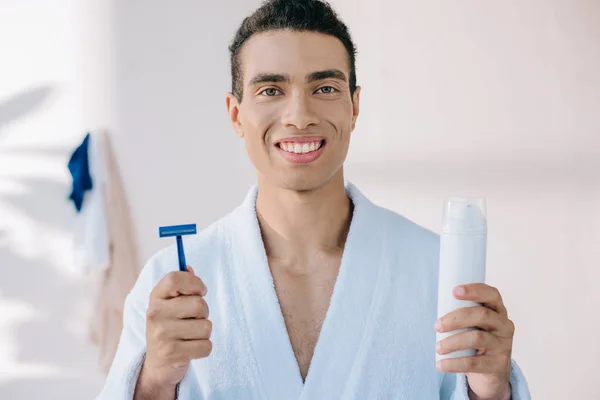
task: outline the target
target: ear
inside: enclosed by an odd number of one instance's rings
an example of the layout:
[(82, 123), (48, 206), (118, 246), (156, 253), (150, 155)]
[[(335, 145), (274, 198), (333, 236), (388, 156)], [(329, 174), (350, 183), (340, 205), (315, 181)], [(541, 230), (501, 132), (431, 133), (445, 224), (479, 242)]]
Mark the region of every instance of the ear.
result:
[(240, 120), (239, 119), (239, 113), (240, 109), (239, 104), (237, 100), (234, 95), (229, 91), (226, 96), (226, 105), (229, 116), (232, 126), (236, 133), (237, 137), (243, 138), (244, 136), (243, 128)]
[(357, 86), (354, 93), (353, 98), (353, 107), (352, 128), (352, 132), (355, 128), (356, 120), (357, 120), (359, 113), (359, 107), (360, 95), (361, 87)]

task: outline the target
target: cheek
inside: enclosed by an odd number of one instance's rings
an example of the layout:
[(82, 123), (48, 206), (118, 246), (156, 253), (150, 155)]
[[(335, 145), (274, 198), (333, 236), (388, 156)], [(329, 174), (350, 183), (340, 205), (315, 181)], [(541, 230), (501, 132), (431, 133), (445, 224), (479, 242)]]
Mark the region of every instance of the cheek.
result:
[(246, 108), (244, 114), (240, 119), (243, 124), (245, 145), (248, 155), (254, 165), (259, 169), (265, 168), (269, 163), (270, 153), (272, 149), (268, 148), (270, 141), (269, 137), (273, 131), (274, 124), (277, 120), (276, 112), (274, 112), (273, 107), (269, 107), (253, 104)]
[(258, 105), (251, 105), (244, 114), (244, 118), (241, 118), (242, 123), (246, 137), (246, 139), (254, 142), (261, 141), (261, 142), (265, 140), (265, 135), (268, 135), (270, 129), (277, 120), (277, 114), (273, 107), (266, 107)]
[(326, 120), (328, 120), (335, 128), (335, 138), (342, 141), (347, 140), (352, 128), (352, 118), (353, 114), (351, 105), (341, 102), (330, 107), (326, 110), (324, 115)]

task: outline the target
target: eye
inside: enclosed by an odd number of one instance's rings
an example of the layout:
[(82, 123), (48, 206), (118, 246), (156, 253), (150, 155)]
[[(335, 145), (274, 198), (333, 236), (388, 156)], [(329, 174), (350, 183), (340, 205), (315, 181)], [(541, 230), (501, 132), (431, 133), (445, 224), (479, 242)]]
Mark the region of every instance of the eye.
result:
[(324, 86), (320, 88), (315, 92), (321, 91), (321, 93), (325, 94), (329, 94), (333, 93), (338, 90), (337, 89), (331, 86)]
[(260, 92), (260, 94), (263, 94), (268, 97), (273, 97), (278, 93), (276, 92), (281, 92), (277, 89), (273, 88), (267, 88)]

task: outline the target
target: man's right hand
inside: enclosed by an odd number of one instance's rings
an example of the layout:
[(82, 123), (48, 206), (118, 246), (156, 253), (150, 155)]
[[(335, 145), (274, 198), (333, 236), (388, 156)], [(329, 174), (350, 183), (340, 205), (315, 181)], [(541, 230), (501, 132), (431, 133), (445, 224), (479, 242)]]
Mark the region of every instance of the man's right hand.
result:
[[(146, 318), (146, 357), (136, 387), (136, 400), (138, 393), (170, 393), (171, 399), (174, 392), (175, 386), (182, 380), (192, 359), (203, 358), (209, 355), (212, 349), (212, 343), (209, 339), (212, 331), (212, 323), (208, 319), (209, 311), (207, 302), (201, 297), (206, 295), (207, 289), (201, 279), (196, 276), (192, 268), (188, 266), (188, 272), (176, 271), (171, 272), (164, 276), (155, 287), (151, 293)], [(142, 395), (138, 398), (146, 397)]]

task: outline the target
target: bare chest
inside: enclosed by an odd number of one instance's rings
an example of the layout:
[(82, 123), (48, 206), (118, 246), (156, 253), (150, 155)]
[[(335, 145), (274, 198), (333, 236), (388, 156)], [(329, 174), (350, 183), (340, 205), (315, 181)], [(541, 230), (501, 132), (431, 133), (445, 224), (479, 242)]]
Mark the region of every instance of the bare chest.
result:
[(292, 273), (287, 270), (279, 268), (275, 265), (271, 267), (274, 283), (290, 341), (298, 364), (303, 381), (305, 380), (328, 308), (339, 269), (339, 262), (321, 269), (317, 272), (306, 274), (300, 274)]

